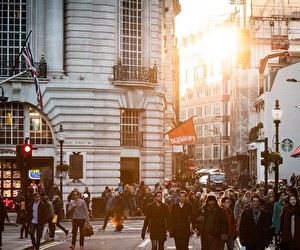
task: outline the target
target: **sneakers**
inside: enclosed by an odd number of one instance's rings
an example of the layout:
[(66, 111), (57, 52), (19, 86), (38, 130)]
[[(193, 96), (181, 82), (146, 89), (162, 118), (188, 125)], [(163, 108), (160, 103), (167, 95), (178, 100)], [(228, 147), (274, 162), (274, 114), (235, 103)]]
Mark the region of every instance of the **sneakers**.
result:
[(71, 250), (72, 249), (75, 249), (75, 246), (74, 245), (70, 245)]
[(97, 230), (100, 232), (105, 232), (105, 229), (101, 228)]

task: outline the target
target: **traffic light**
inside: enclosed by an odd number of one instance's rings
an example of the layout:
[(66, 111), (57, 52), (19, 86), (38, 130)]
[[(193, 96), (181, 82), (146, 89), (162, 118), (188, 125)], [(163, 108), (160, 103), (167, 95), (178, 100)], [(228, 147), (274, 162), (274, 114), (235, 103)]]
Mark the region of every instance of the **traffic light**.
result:
[(268, 143), (268, 138), (265, 138), (264, 147), (264, 151), (261, 152), (261, 165), (262, 165), (266, 167), (270, 166), (269, 165), (269, 158)]
[(24, 144), (22, 147), (23, 163), (23, 167), (27, 169), (30, 169), (32, 157), (32, 148), (33, 148), (31, 144)]

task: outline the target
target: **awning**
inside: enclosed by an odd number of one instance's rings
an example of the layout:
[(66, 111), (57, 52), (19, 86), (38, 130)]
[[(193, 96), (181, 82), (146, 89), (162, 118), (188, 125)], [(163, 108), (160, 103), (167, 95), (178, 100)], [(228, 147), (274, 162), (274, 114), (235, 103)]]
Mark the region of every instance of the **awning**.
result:
[(291, 154), (291, 157), (298, 158), (296, 157), (300, 157), (300, 144), (295, 151)]

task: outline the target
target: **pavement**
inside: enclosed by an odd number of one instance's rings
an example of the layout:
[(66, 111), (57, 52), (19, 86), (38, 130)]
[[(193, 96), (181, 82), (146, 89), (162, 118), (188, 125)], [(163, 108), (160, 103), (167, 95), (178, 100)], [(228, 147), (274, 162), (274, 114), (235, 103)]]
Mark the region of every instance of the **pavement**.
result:
[[(19, 239), (20, 233), (20, 225), (15, 224), (16, 220), (16, 213), (9, 213), (10, 222), (5, 224), (4, 232), (2, 233), (3, 239), (3, 245), (2, 250), (19, 250), (32, 249), (32, 246), (30, 238)], [(52, 244), (54, 247), (55, 241), (51, 240), (48, 241), (42, 240), (41, 244), (41, 248), (44, 246), (49, 246), (50, 250)], [(140, 249), (143, 249), (150, 250), (151, 248), (150, 240), (147, 245), (145, 241), (145, 243), (144, 247)], [(240, 250), (241, 246), (238, 239), (235, 243), (235, 249)], [(95, 223), (103, 220), (103, 218), (95, 218), (91, 221)], [(144, 218), (145, 217), (141, 216), (139, 217), (127, 218), (129, 219), (133, 219), (137, 220), (139, 219), (143, 220)], [(269, 248), (268, 250), (275, 250), (275, 247), (273, 243)], [(64, 220), (69, 222), (72, 220)], [(199, 242), (198, 240), (195, 242)], [(56, 249), (56, 246), (55, 248), (52, 249)]]

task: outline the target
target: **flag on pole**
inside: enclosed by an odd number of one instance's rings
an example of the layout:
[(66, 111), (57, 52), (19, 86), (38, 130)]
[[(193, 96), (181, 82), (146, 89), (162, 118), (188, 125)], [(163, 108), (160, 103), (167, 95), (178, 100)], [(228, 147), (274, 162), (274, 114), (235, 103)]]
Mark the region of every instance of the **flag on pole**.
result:
[(177, 127), (173, 129), (167, 133), (168, 135), (171, 146), (183, 145), (190, 144), (194, 143), (198, 141), (194, 126), (193, 119), (194, 118), (191, 118), (189, 119)]
[(38, 73), (35, 66), (34, 59), (34, 58), (31, 51), (30, 45), (30, 41), (29, 37), (31, 33), (32, 32), (30, 32), (26, 40), (27, 41), (25, 47), (22, 48), (21, 51), (23, 57), (25, 61), (27, 66), (30, 70), (35, 83), (35, 87), (37, 98), (38, 105), (39, 105), (41, 109), (43, 109), (43, 105), (42, 94), (38, 78)]

